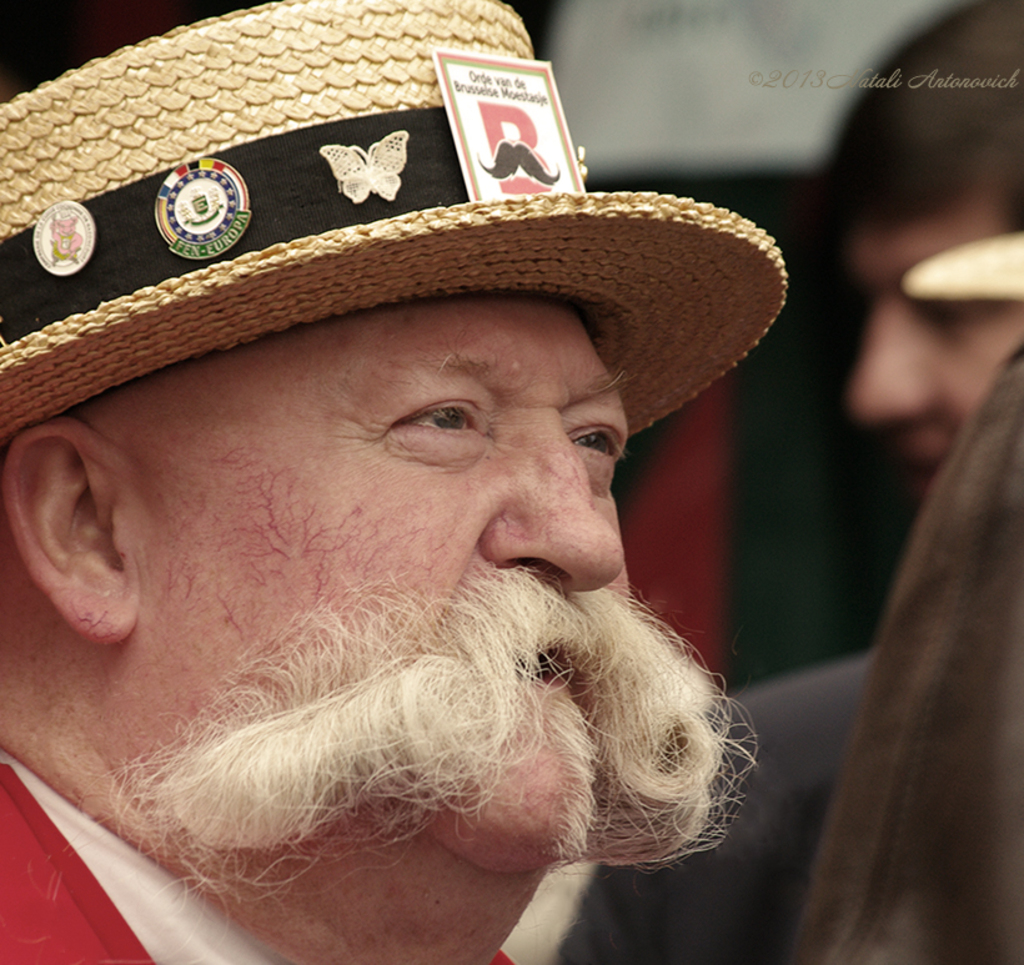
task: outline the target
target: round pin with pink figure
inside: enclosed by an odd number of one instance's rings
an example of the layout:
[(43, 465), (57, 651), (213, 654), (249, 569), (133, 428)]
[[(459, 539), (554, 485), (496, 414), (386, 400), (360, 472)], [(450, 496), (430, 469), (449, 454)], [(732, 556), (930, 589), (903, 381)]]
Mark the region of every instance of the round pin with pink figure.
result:
[(33, 233), (33, 246), (38, 261), (46, 271), (57, 276), (71, 275), (82, 269), (92, 256), (96, 243), (96, 224), (90, 212), (81, 204), (71, 201), (63, 201), (50, 206), (39, 219)]

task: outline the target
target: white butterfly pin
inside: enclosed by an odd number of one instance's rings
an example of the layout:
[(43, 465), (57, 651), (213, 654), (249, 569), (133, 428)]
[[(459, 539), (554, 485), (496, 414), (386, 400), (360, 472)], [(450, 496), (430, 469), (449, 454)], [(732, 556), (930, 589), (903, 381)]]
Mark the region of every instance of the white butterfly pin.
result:
[(404, 169), (407, 159), (406, 146), (409, 136), (407, 131), (401, 130), (390, 134), (371, 146), (368, 152), (359, 146), (323, 145), (318, 152), (327, 159), (338, 182), (338, 189), (356, 204), (364, 202), (372, 191), (388, 201), (394, 201), (401, 186), (400, 174)]

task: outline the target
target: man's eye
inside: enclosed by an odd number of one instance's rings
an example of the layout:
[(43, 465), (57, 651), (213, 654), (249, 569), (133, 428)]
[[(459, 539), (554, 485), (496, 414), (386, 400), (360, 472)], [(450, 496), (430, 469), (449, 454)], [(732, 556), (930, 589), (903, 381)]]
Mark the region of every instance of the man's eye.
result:
[(574, 444), (579, 445), (583, 447), (592, 449), (606, 455), (617, 456), (617, 445), (608, 433), (600, 431), (594, 431), (578, 437), (573, 440)]
[(460, 430), (468, 427), (468, 419), (464, 410), (454, 406), (445, 406), (423, 412), (409, 420), (411, 424), (430, 425), (442, 429)]

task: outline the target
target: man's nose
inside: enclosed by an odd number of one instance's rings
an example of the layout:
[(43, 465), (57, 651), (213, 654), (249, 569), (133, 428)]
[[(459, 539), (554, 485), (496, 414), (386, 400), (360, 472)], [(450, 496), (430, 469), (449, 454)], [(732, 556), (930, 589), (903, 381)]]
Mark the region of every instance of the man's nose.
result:
[(933, 376), (929, 334), (905, 298), (893, 296), (875, 303), (866, 321), (855, 363), (846, 385), (845, 402), (847, 412), (853, 421), (867, 428), (878, 428), (919, 417), (925, 413), (931, 403)]
[(624, 571), (624, 556), (614, 503), (610, 495), (596, 493), (581, 454), (569, 439), (561, 443), (505, 456), (510, 465), (503, 465), (503, 488), (494, 512), (480, 538), (480, 553), (490, 562), (501, 567), (525, 566), (558, 583), (566, 591), (594, 590), (610, 584)]

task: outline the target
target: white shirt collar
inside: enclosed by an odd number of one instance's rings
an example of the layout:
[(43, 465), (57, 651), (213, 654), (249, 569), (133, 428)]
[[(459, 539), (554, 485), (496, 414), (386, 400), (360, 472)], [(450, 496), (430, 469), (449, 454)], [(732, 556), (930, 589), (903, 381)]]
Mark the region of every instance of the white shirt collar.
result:
[(21, 764), (0, 749), (0, 763), (10, 764), (26, 787), (88, 867), (157, 965), (289, 965), (288, 961), (223, 915), (219, 910), (190, 891), (182, 880), (173, 875), (72, 805)]

